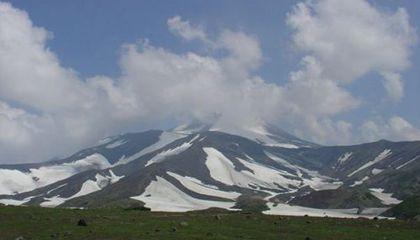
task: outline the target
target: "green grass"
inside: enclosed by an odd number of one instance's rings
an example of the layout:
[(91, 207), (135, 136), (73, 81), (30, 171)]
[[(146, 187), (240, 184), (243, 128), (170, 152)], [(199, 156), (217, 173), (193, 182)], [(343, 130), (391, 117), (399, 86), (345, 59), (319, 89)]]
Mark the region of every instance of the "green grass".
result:
[[(391, 220), (337, 219), (331, 218), (291, 217), (270, 216), (255, 214), (216, 212), (166, 213), (156, 213), (132, 210), (114, 209), (73, 210), (67, 209), (49, 209), (34, 207), (0, 207), (0, 239), (14, 239), (20, 235), (27, 239), (162, 239), (212, 239), (216, 240), (231, 239), (260, 239), (264, 240), (275, 239), (287, 240), (291, 239), (302, 240), (308, 238), (312, 239), (333, 240), (359, 239), (363, 240), (376, 239), (391, 239), (395, 240), (420, 239), (420, 223)], [(88, 226), (76, 226), (80, 218), (86, 219)], [(188, 223), (187, 226), (180, 226), (183, 221)]]

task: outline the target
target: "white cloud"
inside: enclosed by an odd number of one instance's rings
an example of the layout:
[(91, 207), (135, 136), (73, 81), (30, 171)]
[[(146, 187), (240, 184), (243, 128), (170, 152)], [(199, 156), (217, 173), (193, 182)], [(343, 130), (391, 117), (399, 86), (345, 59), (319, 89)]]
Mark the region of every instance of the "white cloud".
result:
[(404, 93), (404, 84), (401, 78), (401, 75), (397, 73), (387, 72), (383, 72), (382, 75), (384, 79), (384, 86), (391, 100), (397, 101), (399, 100), (403, 97)]
[[(84, 104), (85, 100), (90, 97), (80, 81), (77, 81), (77, 75), (70, 69), (62, 68), (56, 56), (46, 47), (45, 43), (52, 35), (44, 29), (34, 26), (26, 13), (13, 7), (7, 3), (0, 3), (0, 50), (1, 54), (0, 61), (0, 78), (2, 80), (0, 91), (0, 96), (4, 99), (24, 104), (30, 103), (31, 106), (41, 110), (56, 111), (63, 107), (79, 106)], [(2, 79), (11, 79), (6, 81)]]
[(27, 115), (26, 117), (26, 112), (21, 110), (12, 108), (4, 102), (0, 102), (0, 140), (1, 144), (6, 144), (12, 141), (20, 143), (29, 143), (30, 139), (28, 131), (32, 128), (29, 120)]
[[(340, 114), (350, 111), (360, 106), (361, 101), (352, 96), (344, 84), (354, 80), (369, 71), (375, 71), (384, 76), (387, 91), (395, 100), (403, 96), (403, 83), (399, 73), (408, 66), (409, 47), (412, 43), (412, 29), (407, 21), (408, 15), (402, 10), (392, 14), (383, 14), (371, 6), (358, 1), (356, 6), (369, 8), (364, 10), (332, 1), (321, 1), (316, 5), (301, 3), (288, 17), (289, 24), (295, 29), (294, 39), (299, 51), (309, 54), (302, 59), (301, 68), (291, 73), (289, 81), (284, 85), (267, 82), (257, 74), (264, 58), (258, 38), (247, 33), (223, 29), (211, 39), (202, 27), (193, 25), (176, 15), (167, 22), (170, 31), (188, 41), (199, 40), (209, 48), (209, 53), (202, 55), (191, 52), (180, 54), (142, 42), (124, 45), (120, 60), (121, 75), (114, 79), (107, 76), (97, 76), (82, 80), (75, 71), (61, 65), (57, 56), (48, 49), (48, 41), (53, 35), (46, 30), (33, 25), (27, 14), (6, 3), (0, 3), (0, 138), (0, 162), (28, 162), (70, 153), (105, 136), (133, 129), (144, 124), (174, 119), (212, 121), (217, 118), (220, 125), (253, 124), (262, 120), (291, 126), (295, 134), (324, 143), (347, 143), (354, 140), (352, 123), (339, 119)], [(415, 128), (406, 122), (396, 119), (387, 124), (391, 136), (416, 138)], [(374, 32), (373, 36), (367, 35), (367, 43), (357, 38), (363, 33), (352, 26), (346, 28), (355, 35), (339, 32), (340, 28), (347, 24), (365, 28), (366, 33)], [(369, 38), (383, 38), (385, 43), (378, 42), (380, 48), (386, 48), (385, 53), (366, 59), (364, 54), (376, 54), (375, 41)], [(382, 128), (374, 123), (368, 129), (377, 137)], [(349, 50), (338, 51), (339, 46), (349, 47)], [(385, 21), (377, 27), (374, 23), (379, 20)], [(345, 16), (357, 21), (349, 23)], [(359, 11), (354, 17), (348, 12)], [(323, 27), (332, 28), (328, 32)], [(326, 21), (332, 17), (335, 21)]]
[[(174, 118), (207, 120), (216, 116), (224, 116), (220, 119), (227, 124), (236, 121), (254, 121), (258, 118), (270, 115), (273, 107), (277, 104), (281, 94), (280, 87), (269, 84), (250, 73), (259, 66), (262, 56), (258, 40), (243, 33), (225, 30), (213, 41), (215, 48), (226, 52), (225, 56), (217, 58), (209, 56), (202, 56), (194, 53), (176, 54), (168, 50), (151, 46), (147, 42), (124, 45), (120, 61), (121, 76), (116, 79), (112, 79), (106, 76), (96, 76), (87, 80), (80, 79), (76, 72), (61, 65), (57, 57), (46, 47), (50, 34), (45, 29), (34, 26), (26, 13), (13, 7), (7, 3), (0, 3), (0, 10), (0, 60), (0, 98), (2, 102), (1, 128), (4, 132), (0, 143), (1, 160), (11, 162), (42, 160), (58, 154), (65, 154), (80, 148), (105, 135), (118, 133), (122, 130), (145, 123), (156, 122)], [(188, 40), (197, 39), (207, 41), (204, 32), (177, 17), (168, 20), (169, 28)], [(20, 107), (12, 108), (7, 102), (17, 103)], [(259, 105), (263, 102), (267, 103), (263, 108)], [(241, 44), (240, 48), (234, 44)]]
[(386, 122), (369, 120), (364, 122), (360, 128), (362, 139), (362, 141), (374, 141), (378, 139), (389, 139), (398, 141), (405, 140), (420, 140), (420, 129), (415, 127), (406, 120), (399, 116), (394, 116), (387, 120)]
[(322, 65), (313, 57), (308, 56), (302, 59), (302, 69), (291, 73), (290, 81), (286, 86), (288, 98), (287, 97), (288, 102), (294, 106), (293, 112), (303, 115), (326, 116), (333, 116), (338, 114), (355, 108), (360, 104), (359, 100), (355, 99), (349, 92), (337, 85), (335, 81), (324, 77), (324, 70)]
[[(100, 84), (96, 81), (85, 81), (79, 78), (76, 72), (62, 66), (55, 54), (48, 49), (47, 42), (53, 35), (42, 28), (33, 25), (26, 12), (17, 9), (8, 3), (0, 3), (0, 90), (1, 110), (0, 124), (2, 132), (0, 148), (0, 161), (25, 161), (44, 160), (56, 154), (62, 154), (77, 149), (98, 138), (100, 135), (117, 131), (118, 121), (122, 111), (119, 107), (128, 101), (114, 92), (109, 91), (104, 84)], [(105, 92), (115, 94), (113, 95), (102, 94)], [(120, 101), (119, 106), (115, 101)]]
[(293, 39), (297, 49), (313, 56), (324, 66), (324, 74), (329, 78), (341, 84), (353, 82), (369, 72), (374, 72), (384, 75), (386, 89), (392, 99), (397, 100), (402, 96), (403, 91), (400, 77), (394, 78), (410, 65), (409, 58), (411, 51), (411, 47), (416, 41), (415, 31), (409, 22), (409, 17), (405, 9), (401, 8), (394, 12), (380, 10), (364, 0), (345, 1), (333, 0), (322, 0), (318, 1), (311, 1), (297, 4), (294, 10), (288, 15), (287, 23), (294, 30)]
[(182, 37), (183, 38), (188, 41), (195, 40), (207, 41), (207, 37), (205, 32), (203, 28), (199, 26), (192, 26), (189, 21), (183, 21), (180, 16), (175, 16), (167, 20), (167, 24), (171, 32)]
[[(288, 102), (292, 105), (291, 112), (296, 114), (293, 121), (295, 129), (307, 138), (326, 143), (352, 143), (358, 138), (357, 134), (353, 133), (351, 125), (341, 120), (333, 121), (341, 114), (361, 106), (362, 99), (355, 99), (346, 88), (349, 84), (372, 72), (382, 76), (385, 90), (390, 99), (394, 101), (400, 100), (404, 94), (404, 85), (400, 73), (410, 65), (409, 59), (411, 48), (416, 43), (416, 36), (414, 28), (410, 25), (408, 13), (402, 7), (394, 12), (380, 10), (366, 1), (362, 0), (349, 1), (327, 0), (300, 2), (287, 17), (287, 24), (293, 30), (292, 39), (297, 51), (304, 54), (302, 68), (296, 72), (292, 72), (290, 82), (286, 85), (288, 97)], [(371, 130), (369, 134), (374, 135), (375, 127), (371, 126)]]

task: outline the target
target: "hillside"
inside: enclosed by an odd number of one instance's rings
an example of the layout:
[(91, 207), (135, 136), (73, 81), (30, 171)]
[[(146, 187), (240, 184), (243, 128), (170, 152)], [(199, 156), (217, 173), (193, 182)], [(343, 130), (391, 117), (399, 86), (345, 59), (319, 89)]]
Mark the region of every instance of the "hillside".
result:
[(413, 195), (419, 193), (420, 187), (420, 142), (395, 142), (383, 141), (351, 146), (322, 146), (304, 141), (270, 125), (266, 125), (233, 131), (207, 126), (185, 125), (166, 131), (154, 130), (138, 133), (123, 134), (101, 140), (97, 145), (80, 151), (67, 158), (37, 164), (7, 165), (0, 166), (0, 203), (14, 205), (34, 205), (46, 207), (62, 207), (93, 208), (124, 205), (128, 201), (137, 201), (153, 211), (181, 212), (216, 207), (230, 210), (247, 209), (258, 202), (259, 208), (268, 214), (303, 215), (349, 217), (373, 217)]

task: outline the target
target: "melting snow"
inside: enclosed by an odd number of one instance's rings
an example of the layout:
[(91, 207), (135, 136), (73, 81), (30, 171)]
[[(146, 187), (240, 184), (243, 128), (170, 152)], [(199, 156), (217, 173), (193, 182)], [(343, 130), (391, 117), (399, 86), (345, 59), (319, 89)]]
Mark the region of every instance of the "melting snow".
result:
[(204, 184), (198, 179), (191, 177), (185, 176), (185, 177), (172, 172), (167, 172), (167, 174), (173, 177), (179, 181), (183, 186), (192, 191), (200, 194), (219, 197), (233, 200), (240, 196), (242, 194), (235, 192), (228, 192), (219, 190), (216, 186)]
[(392, 153), (390, 149), (386, 149), (381, 153), (372, 161), (368, 162), (362, 166), (358, 169), (348, 175), (348, 177), (350, 177), (356, 173), (375, 164), (390, 156)]
[(376, 168), (372, 169), (371, 173), (374, 175), (377, 175), (384, 171), (383, 169), (379, 169)]
[(235, 204), (235, 202), (227, 202), (204, 200), (194, 198), (181, 191), (168, 181), (161, 177), (157, 176), (156, 178), (157, 180), (152, 181), (142, 194), (138, 196), (130, 197), (133, 199), (141, 201), (145, 203), (145, 206), (151, 208), (152, 211), (182, 212), (194, 210), (200, 210), (215, 207), (221, 208), (228, 209), (232, 208)]
[(36, 168), (29, 169), (29, 172), (23, 172), (18, 170), (0, 169), (0, 195), (3, 194), (9, 195), (33, 190), (67, 178), (80, 172), (92, 169), (104, 169), (110, 167), (110, 165), (106, 158), (99, 154), (94, 154), (85, 158), (73, 162)]
[(261, 165), (257, 163), (252, 163), (239, 158), (237, 158), (240, 162), (248, 168), (252, 170), (253, 172), (242, 170), (241, 173), (249, 177), (251, 181), (247, 184), (257, 185), (262, 187), (274, 189), (278, 189), (279, 185), (286, 189), (293, 190), (288, 187), (291, 186), (297, 186), (302, 182), (298, 180), (294, 180), (286, 178), (280, 174), (277, 170)]
[(384, 189), (378, 188), (370, 188), (371, 193), (376, 197), (381, 200), (381, 202), (385, 205), (392, 205), (401, 203), (402, 201), (396, 198), (392, 197), (393, 193), (383, 193)]
[(369, 178), (370, 177), (366, 176), (364, 178), (358, 181), (356, 181), (351, 185), (350, 186), (350, 187), (354, 187), (360, 185), (364, 182), (368, 180)]
[(113, 170), (109, 170), (109, 172), (110, 176), (105, 176), (98, 174), (97, 173), (95, 177), (96, 179), (95, 181), (91, 180), (88, 180), (83, 183), (80, 190), (75, 194), (69, 197), (65, 198), (58, 196), (60, 195), (49, 198), (44, 198), (45, 201), (40, 204), (40, 206), (45, 207), (54, 207), (64, 203), (66, 201), (75, 198), (87, 195), (94, 192), (98, 191), (102, 189), (108, 185), (116, 182), (125, 176), (117, 176), (111, 171)]
[[(281, 190), (287, 189), (289, 192), (294, 191), (304, 184), (308, 185), (317, 190), (324, 189), (337, 189), (341, 184), (341, 182), (325, 182), (330, 179), (322, 176), (313, 171), (305, 170), (312, 176), (311, 179), (304, 179), (300, 180), (290, 179), (285, 176), (291, 175), (288, 173), (286, 174), (282, 171), (259, 164), (255, 162), (251, 162), (238, 158), (236, 159), (254, 172), (245, 170), (239, 171), (235, 170), (234, 164), (220, 152), (213, 148), (203, 148), (207, 155), (205, 163), (210, 172), (211, 177), (215, 180), (230, 186), (235, 185), (241, 187), (254, 189), (255, 187), (262, 188), (267, 188)], [(294, 168), (300, 171), (298, 167), (291, 165), (286, 162), (286, 167)], [(273, 194), (270, 191), (269, 194)]]
[(338, 158), (337, 162), (335, 167), (333, 167), (334, 169), (339, 167), (340, 166), (344, 163), (348, 161), (351, 157), (353, 154), (352, 152), (349, 152), (345, 153)]
[(397, 170), (402, 168), (411, 163), (420, 158), (420, 156), (416, 156), (416, 157), (408, 161), (401, 165), (396, 168)]
[(278, 147), (293, 149), (298, 149), (299, 147), (293, 144), (285, 143), (277, 143), (273, 144), (263, 144), (267, 146)]
[(121, 159), (120, 159), (116, 165), (125, 164), (137, 159), (141, 157), (142, 156), (157, 150), (177, 140), (186, 137), (184, 136), (186, 135), (172, 132), (164, 132), (159, 136), (159, 140), (155, 143), (130, 156), (129, 157), (125, 157), (125, 156)]
[(148, 166), (154, 163), (157, 163), (165, 160), (165, 158), (179, 154), (185, 151), (192, 146), (192, 142), (193, 142), (200, 136), (198, 135), (196, 136), (188, 142), (186, 142), (172, 149), (169, 149), (161, 152), (157, 154), (151, 159), (147, 162), (145, 166)]
[[(297, 175), (292, 175), (301, 178), (301, 180), (303, 184), (303, 186), (307, 185), (311, 187), (313, 189), (318, 191), (319, 190), (325, 190), (336, 189), (342, 185), (342, 182), (338, 181), (333, 181), (335, 180), (331, 178), (320, 174), (316, 171), (310, 170), (307, 169), (296, 165), (294, 165), (285, 160), (267, 152), (264, 153), (270, 158), (270, 159), (283, 165), (283, 166), (295, 171)], [(303, 176), (302, 171), (311, 177), (309, 179), (304, 177)]]
[(54, 196), (54, 197), (49, 198), (45, 198), (43, 199), (47, 201), (45, 201), (40, 204), (40, 206), (45, 207), (55, 207), (65, 202), (65, 201), (71, 199), (69, 198), (62, 198), (58, 196)]
[(372, 218), (377, 216), (383, 212), (387, 210), (387, 208), (378, 208), (368, 209), (364, 210), (361, 214), (357, 214), (358, 208), (350, 209), (320, 209), (312, 208), (297, 206), (293, 206), (286, 204), (279, 204), (275, 205), (274, 203), (269, 203), (267, 204), (270, 209), (263, 212), (264, 214), (273, 215), (280, 215), (299, 216), (303, 216), (305, 215), (317, 217), (323, 217), (325, 216), (341, 218), (356, 218), (361, 217)]
[(49, 194), (54, 191), (63, 187), (67, 185), (67, 183), (60, 185), (59, 186), (52, 189), (47, 192), (47, 194)]
[(127, 141), (123, 139), (116, 141), (111, 143), (107, 145), (106, 144), (106, 148), (110, 149), (118, 147), (126, 143), (127, 143)]
[(272, 134), (268, 131), (264, 125), (258, 125), (247, 127), (240, 128), (232, 126), (227, 127), (223, 126), (218, 126), (219, 123), (217, 123), (209, 130), (214, 131), (222, 131), (227, 133), (244, 137), (249, 139), (263, 144), (267, 146), (274, 146), (286, 148), (298, 148), (300, 147), (296, 145), (291, 143), (285, 142), (279, 142), (272, 138), (271, 139)]
[(0, 203), (7, 205), (11, 205), (18, 206), (30, 201), (30, 200), (35, 197), (34, 196), (32, 197), (28, 197), (22, 200), (8, 199), (0, 199)]

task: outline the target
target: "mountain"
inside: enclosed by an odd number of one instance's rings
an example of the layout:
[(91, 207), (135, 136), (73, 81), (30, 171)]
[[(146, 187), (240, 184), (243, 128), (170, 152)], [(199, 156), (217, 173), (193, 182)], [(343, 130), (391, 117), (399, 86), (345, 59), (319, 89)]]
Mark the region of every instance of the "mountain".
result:
[(402, 202), (383, 213), (382, 215), (388, 217), (393, 217), (398, 219), (409, 220), (413, 220), (420, 221), (420, 195), (414, 195), (407, 198)]
[(46, 207), (80, 207), (85, 208), (142, 204), (153, 211), (185, 211), (205, 209), (214, 207), (228, 209), (259, 209), (268, 214), (276, 214), (351, 217), (365, 216), (370, 217), (377, 215), (405, 199), (420, 192), (420, 142), (395, 142), (383, 141), (351, 146), (322, 146), (302, 140), (272, 125), (265, 124), (251, 127), (226, 128), (195, 123), (178, 127), (167, 131), (154, 130), (138, 133), (129, 133), (103, 139), (96, 146), (82, 150), (67, 158), (36, 164), (0, 165), (0, 203), (18, 205), (38, 205)]

